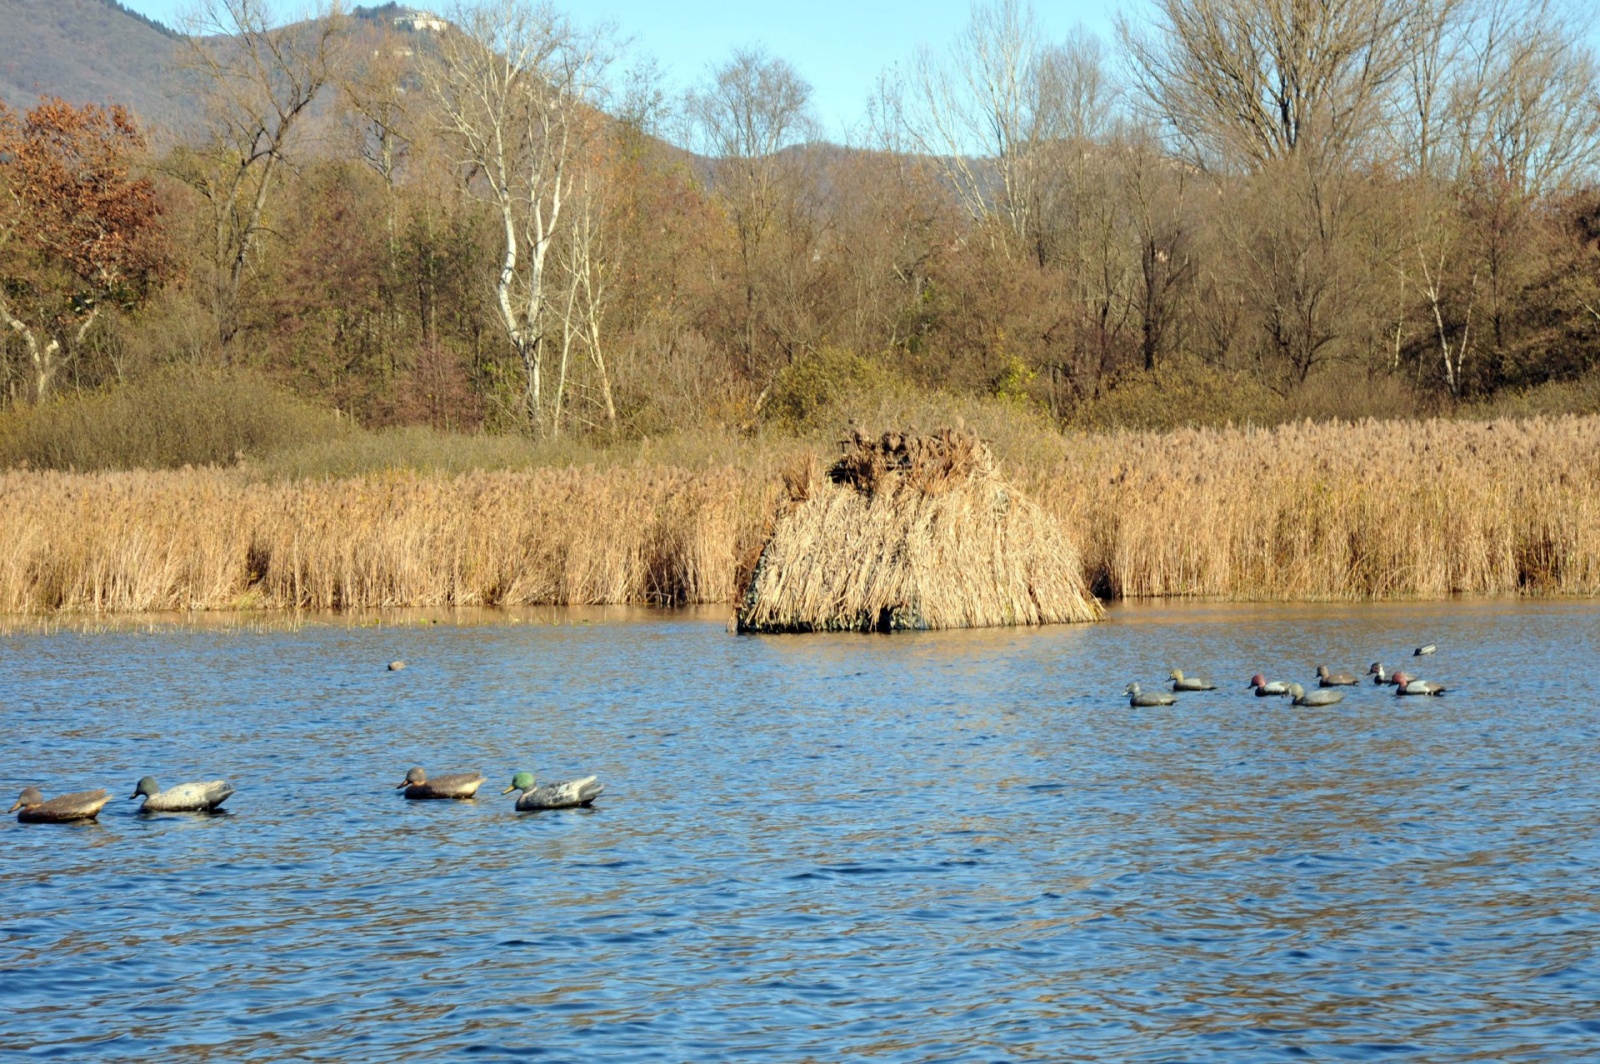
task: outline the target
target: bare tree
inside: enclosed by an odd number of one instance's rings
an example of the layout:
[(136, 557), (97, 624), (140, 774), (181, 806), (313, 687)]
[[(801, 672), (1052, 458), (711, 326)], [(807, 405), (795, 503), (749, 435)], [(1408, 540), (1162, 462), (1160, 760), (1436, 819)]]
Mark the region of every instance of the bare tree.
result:
[(433, 61), (424, 65), (424, 79), (456, 148), (470, 188), (489, 202), (497, 214), (502, 237), (494, 297), (500, 322), (520, 363), (523, 376), (522, 414), (535, 432), (545, 432), (544, 365), (548, 302), (546, 275), (548, 255), (557, 236), (572, 183), (571, 161), (588, 126), (582, 119), (607, 60), (600, 35), (582, 33), (549, 5), (535, 6), (525, 0), (488, 0), (454, 10), (452, 28), (441, 34)]
[(1137, 84), (1153, 111), (1203, 163), (1257, 167), (1297, 154), (1319, 167), (1333, 167), (1359, 155), (1378, 126), (1386, 93), (1404, 65), (1408, 6), (1396, 0), (1157, 0), (1152, 32), (1141, 32), (1125, 19), (1119, 20), (1119, 33), (1130, 55)]
[(570, 223), (566, 228), (559, 255), (565, 288), (559, 314), (562, 332), (560, 361), (551, 424), (553, 434), (559, 434), (572, 363), (579, 350), (586, 354), (594, 375), (593, 385), (608, 429), (613, 435), (617, 428), (617, 416), (601, 327), (613, 293), (614, 264), (608, 254), (608, 175), (605, 171), (609, 153), (598, 135), (590, 141), (596, 148), (580, 160), (571, 198)]
[(1459, 83), (1456, 112), (1466, 169), (1496, 173), (1520, 196), (1532, 196), (1569, 188), (1593, 175), (1595, 165), (1600, 162), (1600, 76), (1592, 50), (1583, 44), (1581, 28), (1549, 0), (1522, 3), (1500, 0), (1487, 16), (1474, 69)]
[(1082, 69), (1074, 69), (1067, 54), (1046, 49), (1031, 7), (1020, 0), (998, 0), (989, 4), (975, 2), (966, 28), (943, 59), (926, 50), (919, 54), (908, 86), (913, 102), (901, 106), (913, 147), (936, 162), (967, 213), (976, 220), (999, 216), (1014, 242), (1026, 245), (1035, 232), (1040, 199), (1038, 186), (1046, 169), (1039, 148), (1058, 134), (1072, 108), (1063, 105), (1067, 89), (1092, 95), (1098, 86), (1082, 78)]
[(206, 92), (208, 135), (199, 148), (180, 150), (174, 157), (171, 171), (203, 197), (210, 207), (212, 304), (219, 340), (226, 346), (240, 328), (238, 310), (241, 287), (268, 226), (269, 208), (312, 104), (337, 73), (347, 23), (336, 5), (319, 7), (308, 21), (282, 26), (273, 24), (267, 0), (205, 0), (188, 23), (182, 66)]
[(741, 331), (741, 351), (747, 374), (765, 384), (766, 371), (758, 365), (757, 325), (760, 316), (765, 254), (779, 227), (785, 206), (792, 206), (797, 193), (793, 161), (784, 159), (784, 151), (810, 138), (816, 127), (810, 108), (811, 86), (784, 60), (770, 57), (759, 49), (740, 49), (725, 63), (713, 69), (708, 83), (688, 95), (685, 106), (703, 148), (713, 161), (715, 190), (728, 208), (737, 240), (743, 299)]

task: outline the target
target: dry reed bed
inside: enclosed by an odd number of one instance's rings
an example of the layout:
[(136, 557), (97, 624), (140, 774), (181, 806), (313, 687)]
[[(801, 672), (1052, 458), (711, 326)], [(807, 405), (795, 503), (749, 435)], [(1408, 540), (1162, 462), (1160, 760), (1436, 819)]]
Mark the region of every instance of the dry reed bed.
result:
[(1104, 593), (1127, 596), (1204, 595), (1264, 599), (1438, 598), (1455, 593), (1496, 594), (1524, 592), (1590, 595), (1600, 590), (1600, 417), (1563, 417), (1520, 421), (1308, 423), (1265, 430), (1191, 430), (1162, 434), (1123, 433), (1080, 438), (1068, 444), (1061, 467), (1023, 481), (1078, 534), (1092, 580)]
[[(702, 472), (646, 465), (433, 476), (393, 473), (340, 480), (254, 482), (234, 471), (196, 470), (99, 474), (0, 472), (0, 612), (436, 605), (732, 601), (737, 570), (761, 545), (781, 492), (769, 453), (754, 447), (727, 466)], [(1207, 595), (1263, 599), (1428, 598), (1458, 593), (1596, 594), (1600, 584), (1600, 417), (1565, 417), (1522, 421), (1366, 423), (1082, 436), (1033, 441), (1028, 466), (1010, 465), (1007, 475), (1063, 523), (1080, 550), (1087, 578), (1106, 595)]]
[(585, 468), (473, 474), (447, 478), (394, 473), (350, 479), (262, 483), (222, 470), (77, 474), (12, 472), (0, 475), (0, 611), (80, 610), (127, 611), (249, 608), (334, 608), (398, 606), (724, 602), (733, 596), (734, 558), (758, 545), (739, 541), (741, 531), (758, 532), (777, 492), (730, 469), (694, 473), (663, 468), (619, 468), (599, 473)]

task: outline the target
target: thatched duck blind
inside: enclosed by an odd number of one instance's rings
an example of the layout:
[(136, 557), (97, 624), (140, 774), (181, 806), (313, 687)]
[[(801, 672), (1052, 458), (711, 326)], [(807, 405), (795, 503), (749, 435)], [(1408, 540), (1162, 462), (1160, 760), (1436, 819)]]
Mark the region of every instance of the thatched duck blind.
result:
[(788, 492), (763, 551), (741, 584), (735, 625), (739, 631), (778, 632), (850, 630), (879, 631), (1079, 622), (1102, 619), (1103, 610), (1085, 586), (1078, 553), (1056, 520), (1002, 479), (990, 451), (976, 436), (956, 428), (925, 434), (888, 432), (875, 440), (858, 431), (843, 443), (844, 453), (822, 478), (814, 465), (786, 477)]

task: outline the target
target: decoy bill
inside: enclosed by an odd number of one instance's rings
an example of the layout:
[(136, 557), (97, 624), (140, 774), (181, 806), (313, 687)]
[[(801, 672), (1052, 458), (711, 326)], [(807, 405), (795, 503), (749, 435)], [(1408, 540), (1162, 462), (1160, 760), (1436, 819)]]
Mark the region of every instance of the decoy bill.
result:
[(101, 810), (110, 800), (110, 794), (103, 789), (68, 794), (46, 801), (37, 787), (29, 786), (22, 791), (17, 801), (7, 812), (19, 810), (18, 822), (56, 823), (89, 820), (95, 820)]
[(1209, 681), (1199, 677), (1186, 677), (1181, 669), (1173, 669), (1169, 675), (1173, 691), (1210, 691), (1216, 689), (1215, 685)]
[(1146, 707), (1169, 706), (1174, 705), (1177, 701), (1174, 695), (1166, 692), (1157, 691), (1151, 692), (1143, 692), (1139, 683), (1134, 682), (1127, 685), (1125, 692), (1129, 697), (1129, 704), (1133, 707)]
[(1323, 707), (1333, 705), (1343, 701), (1346, 692), (1332, 689), (1317, 689), (1307, 692), (1297, 683), (1291, 683), (1289, 687), (1289, 694), (1293, 697), (1293, 705), (1307, 707)]
[(1317, 675), (1320, 687), (1353, 686), (1358, 683), (1357, 677), (1345, 672), (1331, 673), (1326, 665), (1318, 665), (1317, 670)]
[(515, 802), (515, 809), (519, 811), (530, 811), (588, 806), (603, 792), (604, 787), (594, 775), (575, 780), (537, 786), (534, 773), (519, 771), (513, 777), (510, 785), (502, 793), (521, 792)]
[(145, 775), (136, 784), (135, 792), (129, 796), (129, 800), (145, 797), (139, 811), (146, 813), (165, 812), (209, 812), (215, 810), (229, 797), (235, 793), (235, 789), (225, 780), (185, 783), (163, 791), (154, 777)]
[(472, 799), (487, 777), (478, 772), (448, 774), (430, 778), (422, 767), (415, 766), (408, 770), (405, 779), (396, 785), (396, 789), (404, 789), (406, 799), (417, 800), (440, 799)]

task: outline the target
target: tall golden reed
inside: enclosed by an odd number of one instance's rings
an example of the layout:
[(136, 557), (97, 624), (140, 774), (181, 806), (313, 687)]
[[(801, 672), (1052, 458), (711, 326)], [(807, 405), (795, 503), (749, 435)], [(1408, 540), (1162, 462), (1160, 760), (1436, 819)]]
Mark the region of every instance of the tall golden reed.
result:
[[(73, 474), (19, 471), (0, 473), (0, 612), (556, 604), (730, 602), (738, 569), (762, 544), (780, 494), (769, 455), (754, 446), (725, 465), (700, 471), (646, 464), (442, 475), (390, 472), (349, 478), (262, 482), (230, 470)], [(1086, 578), (1105, 595), (1200, 595), (1260, 599), (1436, 598), (1456, 593), (1596, 594), (1600, 585), (1600, 417), (1493, 422), (1380, 422), (1056, 437), (1011, 462), (1006, 474), (1062, 522), (1081, 553)]]

